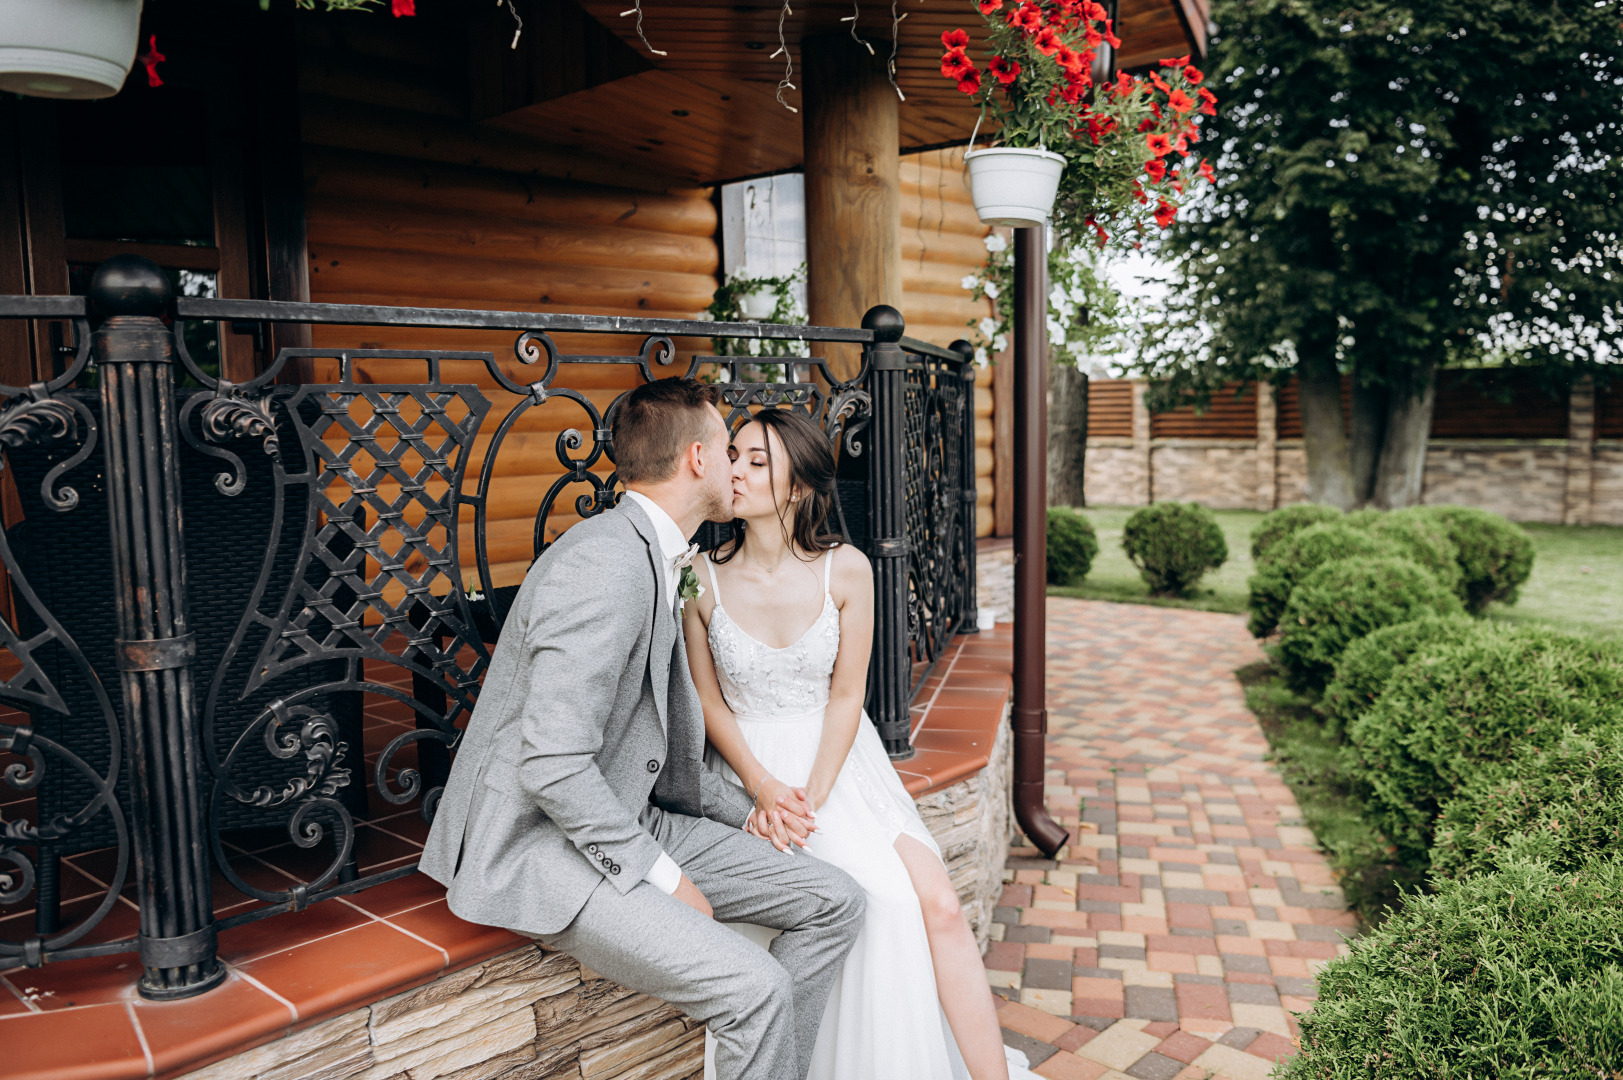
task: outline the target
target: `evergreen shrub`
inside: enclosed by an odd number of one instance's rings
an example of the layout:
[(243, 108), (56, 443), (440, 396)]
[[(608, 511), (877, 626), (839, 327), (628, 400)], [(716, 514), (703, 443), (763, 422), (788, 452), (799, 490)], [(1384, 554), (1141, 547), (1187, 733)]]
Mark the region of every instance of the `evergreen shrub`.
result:
[(1154, 596), (1186, 596), (1204, 574), (1221, 566), (1227, 560), (1228, 550), (1223, 534), (1210, 510), (1195, 503), (1161, 502), (1141, 508), (1133, 513), (1124, 524), (1122, 546)]
[(1301, 1018), (1301, 1052), (1275, 1069), (1275, 1080), (1390, 1078), (1396, 1080), (1539, 1080), (1558, 1077), (1616, 1077), (1623, 1054), (1623, 860), (1598, 860), (1572, 875), (1535, 863), (1515, 863), (1498, 871), (1443, 884), (1435, 895), (1412, 894), (1384, 924), (1352, 943), (1351, 955), (1332, 960), (1318, 975), (1318, 996), (1311, 1012)]
[(1431, 855), (1433, 874), (1453, 878), (1490, 871), (1512, 860), (1541, 861), (1555, 871), (1571, 872), (1600, 855), (1623, 860), (1623, 728), (1600, 734), (1570, 731), (1549, 751), (1535, 745), (1521, 747), (1502, 774), (1489, 774), (1468, 782), (1457, 797), (1442, 806)]
[(1342, 511), (1334, 507), (1310, 502), (1283, 507), (1267, 513), (1256, 525), (1251, 535), (1251, 554), (1254, 562), (1261, 562), (1276, 545), (1301, 530), (1313, 525), (1342, 518)]
[(1095, 531), (1090, 522), (1079, 512), (1069, 507), (1050, 507), (1047, 512), (1046, 537), (1047, 568), (1046, 573), (1048, 585), (1073, 585), (1079, 583), (1088, 573), (1099, 548)]
[(1468, 611), (1479, 614), (1492, 602), (1515, 603), (1520, 586), (1529, 578), (1533, 562), (1532, 543), (1525, 530), (1497, 514), (1474, 508), (1455, 506), (1436, 506), (1422, 509), (1444, 527), (1456, 548), (1462, 576), (1461, 593)]
[(1377, 701), (1349, 727), (1346, 773), (1361, 796), (1370, 819), (1395, 846), (1401, 862), (1425, 866), (1439, 809), (1473, 780), (1502, 773), (1517, 752), (1526, 747), (1552, 748), (1568, 729), (1603, 734), (1623, 726), (1623, 650), (1610, 644), (1538, 628), (1503, 629), (1485, 625), (1457, 642), (1436, 642), (1393, 671)]
[(1366, 531), (1335, 521), (1308, 526), (1276, 543), (1248, 581), (1249, 603), (1248, 630), (1257, 638), (1266, 637), (1276, 629), (1294, 588), (1315, 570), (1329, 562), (1360, 556), (1399, 555), (1396, 547)]
[(1341, 735), (1374, 704), (1394, 671), (1419, 651), (1437, 642), (1457, 642), (1472, 633), (1479, 624), (1462, 615), (1444, 617), (1428, 615), (1416, 620), (1380, 628), (1352, 642), (1342, 654), (1317, 709), (1331, 733)]
[(1458, 549), (1444, 525), (1428, 509), (1416, 507), (1389, 511), (1362, 511), (1346, 516), (1349, 523), (1393, 544), (1400, 555), (1426, 568), (1447, 588), (1464, 598)]
[(1423, 568), (1408, 560), (1384, 556), (1351, 558), (1329, 562), (1315, 569), (1293, 589), (1281, 619), (1278, 655), (1294, 688), (1315, 692), (1323, 690), (1344, 650), (1355, 640), (1381, 628), (1432, 615), (1445, 616), (1461, 613), (1459, 600)]

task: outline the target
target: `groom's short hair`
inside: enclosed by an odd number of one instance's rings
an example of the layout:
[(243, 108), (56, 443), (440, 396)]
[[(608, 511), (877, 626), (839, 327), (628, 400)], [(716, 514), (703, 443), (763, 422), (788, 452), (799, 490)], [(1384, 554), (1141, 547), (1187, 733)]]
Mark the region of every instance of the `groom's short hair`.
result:
[(717, 406), (722, 398), (717, 387), (686, 378), (666, 378), (647, 383), (631, 391), (620, 403), (613, 420), (611, 437), (615, 467), (621, 481), (628, 483), (658, 483), (672, 477), (683, 454), (695, 442), (703, 442), (710, 433), (707, 406)]

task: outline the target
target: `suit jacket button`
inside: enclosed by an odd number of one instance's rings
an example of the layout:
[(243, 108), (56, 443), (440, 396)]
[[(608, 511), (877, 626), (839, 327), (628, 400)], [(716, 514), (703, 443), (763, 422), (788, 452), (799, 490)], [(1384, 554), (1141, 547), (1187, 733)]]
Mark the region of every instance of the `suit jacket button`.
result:
[(591, 844), (588, 848), (589, 852), (595, 855), (599, 850), (597, 845)]
[(621, 869), (619, 865), (615, 864), (610, 866), (610, 872), (614, 875), (618, 875)]
[(655, 760), (649, 760), (647, 763), (647, 768), (650, 773), (656, 773), (659, 768), (659, 763)]

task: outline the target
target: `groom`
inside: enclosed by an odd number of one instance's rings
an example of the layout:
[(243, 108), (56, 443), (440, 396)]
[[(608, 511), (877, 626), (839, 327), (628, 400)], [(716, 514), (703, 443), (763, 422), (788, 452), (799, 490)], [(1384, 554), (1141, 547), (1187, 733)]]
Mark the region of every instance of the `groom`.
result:
[[(629, 490), (617, 508), (575, 525), (532, 564), (506, 621), (421, 858), (421, 871), (448, 886), (449, 908), (461, 918), (524, 932), (626, 986), (661, 998), (708, 1025), (716, 1039), (716, 1071), (720, 1080), (798, 1080), (806, 1075), (831, 984), (862, 925), (864, 893), (845, 873), (813, 857), (784, 853), (743, 828), (755, 811), (750, 795), (703, 766), (704, 718), (687, 666), (677, 595), (690, 537), (704, 521), (731, 519), (729, 438), (714, 388), (686, 379), (665, 379), (639, 387), (622, 400), (611, 430), (617, 471)], [(784, 931), (771, 943), (770, 955), (715, 920), (755, 923)]]

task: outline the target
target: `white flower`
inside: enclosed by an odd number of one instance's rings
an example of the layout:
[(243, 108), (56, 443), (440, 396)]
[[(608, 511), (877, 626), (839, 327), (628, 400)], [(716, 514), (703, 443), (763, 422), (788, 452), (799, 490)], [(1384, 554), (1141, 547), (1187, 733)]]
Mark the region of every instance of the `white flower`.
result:
[(988, 365), (989, 361), (989, 357), (987, 351), (984, 347), (978, 347), (975, 351), (974, 358), (975, 362), (978, 367), (984, 367)]
[(1004, 251), (1007, 246), (1007, 242), (1004, 237), (995, 232), (991, 232), (984, 239), (984, 243), (987, 250), (992, 253), (996, 253)]
[(992, 299), (996, 299), (999, 295), (1000, 290), (995, 282), (989, 280), (984, 284), (984, 289), (986, 296)]
[(961, 288), (972, 291), (978, 286), (978, 279), (975, 275), (971, 274), (963, 277), (960, 282)]
[(990, 317), (983, 317), (978, 324), (978, 328), (983, 337), (990, 338), (996, 333), (998, 326), (998, 322)]
[(1007, 338), (1005, 334), (1000, 334), (992, 339), (992, 347), (993, 351), (1002, 352), (1007, 346)]

